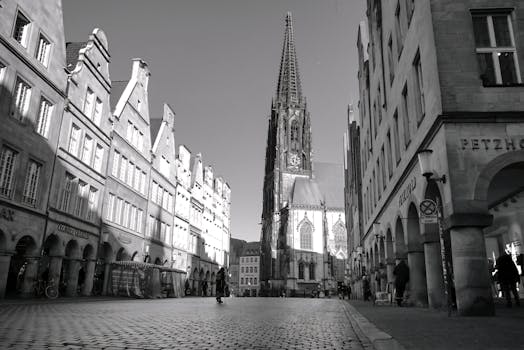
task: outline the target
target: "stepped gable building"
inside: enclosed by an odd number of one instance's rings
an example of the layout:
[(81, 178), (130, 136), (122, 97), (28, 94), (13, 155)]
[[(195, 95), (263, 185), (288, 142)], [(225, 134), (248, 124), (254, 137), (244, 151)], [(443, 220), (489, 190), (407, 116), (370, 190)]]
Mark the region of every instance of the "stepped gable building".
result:
[(347, 238), (345, 224), (343, 194), (343, 166), (325, 163), (312, 163), (312, 137), (309, 112), (301, 87), (296, 54), (292, 18), (289, 12), (286, 17), (285, 32), (276, 95), (272, 102), (268, 126), (263, 197), (261, 248), (261, 270), (262, 290), (312, 291), (321, 288), (325, 290), (336, 288), (336, 268), (344, 270), (344, 263), (340, 266), (334, 262), (334, 256), (342, 260), (347, 259)]
[(250, 296), (255, 297), (259, 295), (260, 289), (260, 248), (261, 244), (259, 240), (255, 242), (249, 242), (244, 245), (239, 257), (239, 296)]
[[(375, 290), (385, 291), (387, 284), (395, 281), (392, 272), (396, 261), (407, 260), (410, 269), (409, 304), (439, 308), (446, 305), (446, 279), (454, 289), (455, 293), (449, 288), (447, 295), (456, 295), (456, 305), (460, 315), (494, 315), (494, 305), (487, 259), (495, 259), (508, 249), (515, 261), (521, 260), (523, 236), (524, 141), (522, 68), (524, 64), (524, 31), (520, 24), (524, 16), (523, 1), (433, 0), (386, 2), (375, 0), (367, 0), (367, 25), (361, 25), (359, 33), (360, 145), (363, 223), (356, 252), (366, 272), (379, 275), (381, 283), (374, 285)], [(442, 214), (441, 227), (433, 221), (427, 200), (433, 201)], [(452, 272), (453, 279), (443, 277), (443, 270)], [(447, 257), (441, 258), (441, 244), (446, 248)]]
[[(55, 156), (59, 146), (60, 128), (66, 95), (67, 76), (64, 70), (66, 60), (63, 21), (48, 20), (52, 18), (62, 19), (62, 5), (60, 0), (45, 1), (20, 0), (16, 1), (2, 1), (0, 12), (0, 196), (0, 297), (20, 295), (31, 296), (38, 273), (38, 266), (46, 229), (46, 221)], [(25, 271), (23, 280), (17, 282), (18, 273), (23, 267)], [(56, 255), (62, 257), (65, 252), (61, 244)], [(65, 239), (74, 237), (66, 235)]]

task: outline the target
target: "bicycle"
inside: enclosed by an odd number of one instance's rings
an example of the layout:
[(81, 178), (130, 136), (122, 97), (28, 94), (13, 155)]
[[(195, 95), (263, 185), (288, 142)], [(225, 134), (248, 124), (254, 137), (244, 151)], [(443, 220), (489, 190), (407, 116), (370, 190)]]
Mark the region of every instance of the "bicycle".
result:
[(36, 296), (44, 296), (44, 295), (49, 299), (56, 299), (58, 296), (58, 292), (53, 278), (46, 283), (44, 280), (40, 279), (36, 281), (35, 282), (34, 291)]

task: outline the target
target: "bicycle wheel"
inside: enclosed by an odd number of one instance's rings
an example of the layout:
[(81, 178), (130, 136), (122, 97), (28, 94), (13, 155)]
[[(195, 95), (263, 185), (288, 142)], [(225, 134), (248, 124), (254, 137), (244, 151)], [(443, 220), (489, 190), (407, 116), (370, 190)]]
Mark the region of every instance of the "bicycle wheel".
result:
[(52, 286), (48, 286), (47, 288), (46, 286), (45, 293), (46, 297), (50, 299), (56, 299), (58, 296), (58, 291)]

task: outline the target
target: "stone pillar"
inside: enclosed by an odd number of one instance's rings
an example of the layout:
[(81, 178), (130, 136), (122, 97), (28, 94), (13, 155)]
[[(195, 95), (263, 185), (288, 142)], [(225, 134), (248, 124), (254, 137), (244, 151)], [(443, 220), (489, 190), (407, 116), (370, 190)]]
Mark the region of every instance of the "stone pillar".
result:
[(80, 266), (80, 262), (78, 260), (74, 259), (69, 259), (68, 262), (67, 276), (65, 276), (66, 284), (66, 292), (65, 292), (67, 297), (72, 297), (77, 295), (78, 279), (78, 275)]
[(380, 279), (380, 291), (382, 292), (386, 292), (387, 288), (387, 280), (386, 267), (382, 264), (381, 268), (379, 269)]
[(94, 274), (95, 272), (96, 260), (87, 260), (86, 265), (85, 270), (86, 268), (85, 279), (84, 284), (81, 291), (81, 295), (84, 296), (89, 296), (92, 294), (93, 284)]
[(426, 307), (428, 302), (427, 296), (426, 271), (424, 253), (421, 246), (420, 249), (415, 248), (415, 249), (408, 247), (408, 264), (410, 272), (409, 277), (409, 284), (410, 302), (419, 307)]
[(424, 251), (426, 271), (427, 289), (429, 307), (434, 308), (441, 308), (447, 305), (444, 282), (443, 278), (442, 259), (440, 247), (440, 242), (438, 232), (424, 233)]
[(110, 280), (109, 281), (110, 273), (110, 268), (111, 264), (109, 263), (105, 263), (104, 266), (104, 277), (102, 291), (102, 295), (104, 296), (108, 295), (108, 291)]
[(395, 277), (393, 273), (395, 266), (395, 259), (393, 258), (387, 258), (386, 263), (387, 282), (388, 284), (389, 289), (388, 291), (389, 293), (393, 293), (393, 287), (395, 279)]
[(21, 298), (29, 298), (34, 297), (34, 291), (35, 281), (37, 280), (38, 270), (38, 265), (39, 257), (26, 257), (27, 264), (25, 268), (24, 277), (21, 288)]
[(53, 283), (56, 290), (58, 293), (58, 290), (60, 282), (60, 277), (62, 265), (62, 260), (64, 259), (60, 256), (50, 256), (49, 269), (49, 281), (53, 280), (54, 283)]
[(493, 316), (495, 312), (493, 299), (491, 291), (484, 237), (482, 228), (491, 225), (492, 221), (492, 216), (487, 214), (479, 214), (469, 213), (467, 214), (452, 214), (447, 220), (446, 224), (450, 230), (453, 265), (454, 280), (456, 293), (458, 313), (464, 316)]
[(6, 287), (9, 270), (11, 259), (11, 255), (10, 255), (6, 253), (1, 253), (5, 255), (0, 255), (0, 299), (3, 299), (5, 296)]

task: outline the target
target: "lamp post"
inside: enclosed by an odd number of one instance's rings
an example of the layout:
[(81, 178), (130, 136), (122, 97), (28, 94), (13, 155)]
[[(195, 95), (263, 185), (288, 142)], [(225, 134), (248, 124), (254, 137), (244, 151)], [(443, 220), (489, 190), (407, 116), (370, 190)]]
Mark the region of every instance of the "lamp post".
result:
[[(444, 231), (442, 224), (442, 219), (441, 204), (438, 195), (435, 199), (435, 204), (437, 215), (437, 222), (439, 233), (439, 237), (441, 249), (441, 260), (443, 273), (443, 277), (448, 310), (448, 317), (451, 316), (452, 309), (451, 290), (451, 280), (447, 265), (447, 253), (445, 243)], [(432, 156), (433, 150), (429, 149), (422, 149), (417, 153), (421, 174), (421, 175), (425, 177), (428, 182), (432, 180), (446, 184), (446, 175), (444, 174), (440, 177), (434, 177), (433, 169), (437, 168), (435, 163), (434, 165), (434, 159)]]

